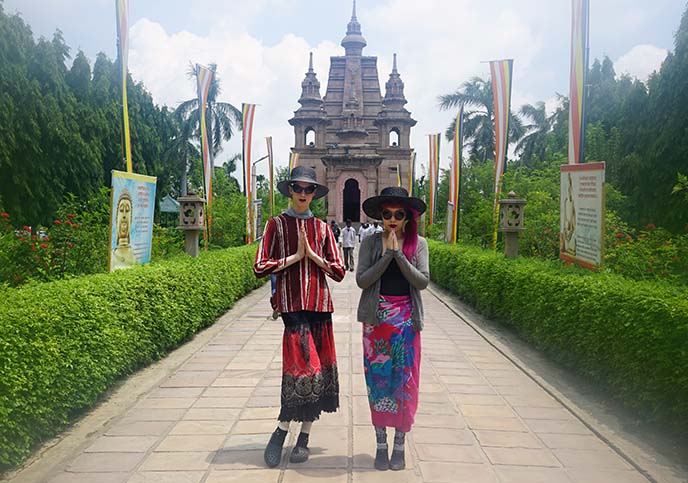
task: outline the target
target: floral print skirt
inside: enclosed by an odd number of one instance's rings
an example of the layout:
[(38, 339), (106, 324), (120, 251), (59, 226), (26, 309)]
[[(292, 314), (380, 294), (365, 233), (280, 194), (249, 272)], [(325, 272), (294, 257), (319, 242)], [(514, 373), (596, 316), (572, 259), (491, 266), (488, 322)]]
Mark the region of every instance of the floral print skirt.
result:
[(382, 322), (376, 326), (363, 324), (363, 351), (365, 376), (373, 425), (380, 427), (393, 427), (404, 432), (409, 432), (413, 424), (418, 403), (419, 383), (419, 372), (421, 356), (421, 334), (414, 329), (411, 317), (412, 303), (410, 296), (397, 296), (381, 295), (378, 308), (378, 319)]

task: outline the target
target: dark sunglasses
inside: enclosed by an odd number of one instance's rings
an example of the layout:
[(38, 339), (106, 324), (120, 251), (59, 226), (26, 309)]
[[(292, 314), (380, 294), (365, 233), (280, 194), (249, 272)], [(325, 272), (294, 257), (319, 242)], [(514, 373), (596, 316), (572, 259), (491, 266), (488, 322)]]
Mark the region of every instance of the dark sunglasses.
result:
[(304, 187), (295, 183), (293, 183), (289, 185), (293, 191), (294, 192), (299, 194), (303, 192), (304, 193), (308, 195), (313, 193), (317, 190), (317, 186), (313, 185), (306, 187)]
[(397, 210), (393, 212), (390, 210), (386, 209), (382, 211), (382, 215), (383, 219), (388, 220), (390, 220), (393, 216), (396, 220), (400, 221), (405, 219), (406, 217), (406, 212), (403, 210)]

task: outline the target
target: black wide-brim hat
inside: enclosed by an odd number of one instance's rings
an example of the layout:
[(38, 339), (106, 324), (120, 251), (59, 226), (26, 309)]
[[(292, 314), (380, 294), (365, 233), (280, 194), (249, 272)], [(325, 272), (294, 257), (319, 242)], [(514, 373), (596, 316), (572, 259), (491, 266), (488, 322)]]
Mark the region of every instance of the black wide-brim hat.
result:
[(290, 179), (278, 182), (277, 186), (278, 190), (287, 198), (291, 198), (291, 194), (289, 191), (289, 184), (296, 182), (305, 182), (317, 186), (313, 199), (317, 199), (326, 195), (329, 191), (328, 187), (317, 182), (316, 171), (312, 168), (305, 166), (295, 166), (290, 173)]
[(364, 212), (370, 217), (378, 220), (382, 219), (381, 214), (381, 207), (385, 204), (399, 204), (410, 208), (418, 212), (419, 215), (426, 211), (426, 205), (424, 201), (418, 198), (409, 196), (408, 191), (402, 187), (386, 187), (380, 193), (380, 195), (369, 198), (364, 201), (362, 207)]

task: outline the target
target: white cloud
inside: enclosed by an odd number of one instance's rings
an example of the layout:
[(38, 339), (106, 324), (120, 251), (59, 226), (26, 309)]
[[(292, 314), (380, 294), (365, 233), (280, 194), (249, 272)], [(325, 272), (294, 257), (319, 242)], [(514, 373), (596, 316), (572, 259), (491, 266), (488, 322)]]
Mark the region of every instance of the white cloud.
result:
[(630, 51), (618, 58), (614, 65), (617, 74), (628, 74), (645, 82), (652, 72), (659, 69), (662, 63), (668, 54), (668, 50), (647, 44), (635, 45)]
[[(156, 102), (174, 108), (182, 101), (195, 97), (195, 83), (187, 74), (190, 62), (203, 64), (216, 63), (222, 91), (219, 100), (230, 103), (240, 109), (242, 101), (257, 104), (254, 127), (254, 160), (266, 153), (264, 137), (272, 135), (276, 164), (285, 166), (290, 148), (293, 144), (293, 129), (287, 122), (299, 106), (297, 102), (301, 92), (300, 86), (308, 66), (308, 53), (313, 51), (315, 67), (322, 85), (321, 94), (325, 92), (326, 80), (321, 76), (328, 71), (330, 55), (340, 55), (340, 48), (330, 42), (323, 42), (311, 48), (304, 39), (288, 33), (275, 46), (267, 46), (247, 33), (234, 33), (230, 30), (214, 29), (208, 36), (202, 37), (185, 31), (170, 34), (158, 23), (142, 18), (131, 27), (129, 67), (134, 78), (142, 81), (151, 92)], [(215, 162), (219, 165), (233, 154), (241, 151), (240, 135), (236, 135), (226, 146)], [(268, 172), (264, 162), (257, 170), (258, 174)]]
[[(405, 84), (405, 93), (409, 103), (407, 107), (419, 122), (412, 131), (412, 146), (417, 149), (419, 163), (427, 165), (427, 133), (444, 132), (456, 113), (438, 110), (437, 95), (453, 92), (465, 81), (474, 76), (489, 78), (489, 67), (484, 61), (508, 58), (515, 58), (512, 101), (513, 109), (518, 109), (523, 103), (536, 101), (534, 94), (527, 91), (523, 82), (541, 46), (541, 40), (522, 13), (535, 10), (525, 6), (516, 11), (506, 1), (492, 2), (488, 5), (463, 0), (428, 0), (421, 2), (414, 0), (388, 0), (381, 5), (359, 15), (366, 36), (366, 28), (375, 30), (374, 35), (390, 39), (388, 43), (376, 45), (369, 40), (367, 50), (391, 58), (390, 47), (399, 52), (399, 69)], [(443, 140), (441, 167), (448, 167), (450, 150)], [(385, 82), (388, 71), (381, 70), (381, 76)], [(527, 4), (541, 3), (534, 0), (528, 0)]]

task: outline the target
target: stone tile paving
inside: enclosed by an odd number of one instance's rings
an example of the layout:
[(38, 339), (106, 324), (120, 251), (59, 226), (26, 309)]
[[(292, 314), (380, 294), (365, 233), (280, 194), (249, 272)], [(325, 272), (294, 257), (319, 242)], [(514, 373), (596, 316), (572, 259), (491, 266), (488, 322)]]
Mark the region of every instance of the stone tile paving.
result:
[(361, 330), (354, 318), (359, 295), (352, 273), (340, 285), (332, 284), (336, 305), (334, 320), (341, 385), (341, 408), (338, 413), (325, 415), (314, 425), (311, 436), (311, 456), (307, 464), (291, 465), (287, 457), (296, 437), (290, 432), (280, 468), (265, 469), (262, 451), (276, 423), (279, 400), (282, 325), (265, 317), (270, 313), (267, 286), (249, 296), (255, 299), (248, 309), (228, 322), (216, 336), (134, 406), (126, 410), (55, 471), (48, 482), (141, 483), (309, 482), (356, 483), (370, 482), (573, 483), (578, 482), (631, 483), (648, 481), (562, 406), (430, 293), (424, 293), (426, 328), (422, 334), (421, 393), (416, 423), (407, 440), (407, 470), (380, 472), (372, 469), (375, 447), (363, 377)]

